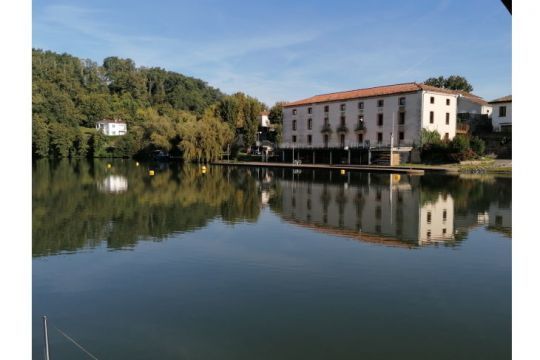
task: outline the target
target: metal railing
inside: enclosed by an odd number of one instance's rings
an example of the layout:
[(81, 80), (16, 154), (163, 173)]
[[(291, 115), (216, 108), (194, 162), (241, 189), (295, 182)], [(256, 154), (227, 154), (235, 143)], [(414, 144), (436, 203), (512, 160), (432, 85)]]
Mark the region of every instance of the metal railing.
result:
[(321, 129), (321, 133), (330, 133), (332, 132), (332, 128), (330, 124), (331, 123), (326, 123), (322, 125)]

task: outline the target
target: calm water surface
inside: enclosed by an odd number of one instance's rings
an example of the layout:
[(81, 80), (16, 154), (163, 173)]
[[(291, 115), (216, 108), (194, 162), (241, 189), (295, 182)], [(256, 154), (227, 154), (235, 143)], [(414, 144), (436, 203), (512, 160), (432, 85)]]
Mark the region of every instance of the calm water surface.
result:
[[(87, 356), (57, 332), (55, 326), (69, 334), (99, 359), (505, 359), (511, 358), (511, 179), (486, 176), (407, 176), (319, 171), (219, 167), (211, 165), (205, 174), (196, 166), (140, 164), (130, 161), (43, 161), (33, 163), (33, 350), (36, 360), (42, 356), (41, 314), (49, 317), (51, 354), (54, 359), (83, 359)], [(150, 168), (156, 170), (156, 176), (147, 176)]]

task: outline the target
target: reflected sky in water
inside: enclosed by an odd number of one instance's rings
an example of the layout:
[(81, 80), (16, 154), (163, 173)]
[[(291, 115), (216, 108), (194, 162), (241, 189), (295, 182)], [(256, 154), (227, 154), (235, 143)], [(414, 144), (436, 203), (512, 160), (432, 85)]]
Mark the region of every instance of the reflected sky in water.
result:
[[(139, 164), (129, 160), (52, 162), (46, 160), (33, 163), (33, 278), (34, 356), (41, 356), (40, 314), (48, 314), (51, 322), (72, 335), (100, 358), (295, 359), (299, 358), (344, 359), (363, 357), (372, 359), (465, 358), (505, 359), (511, 356), (511, 178), (487, 176), (417, 176), (304, 170), (243, 168), (211, 166), (204, 175), (199, 167), (170, 164)], [(53, 332), (51, 339), (52, 352), (58, 358), (83, 357), (80, 351)]]

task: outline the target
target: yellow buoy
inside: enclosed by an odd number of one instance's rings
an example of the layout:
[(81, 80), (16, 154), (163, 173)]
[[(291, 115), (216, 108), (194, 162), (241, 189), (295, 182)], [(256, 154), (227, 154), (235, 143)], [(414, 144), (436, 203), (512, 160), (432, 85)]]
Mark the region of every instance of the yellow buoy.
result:
[(341, 169), (340, 172), (341, 175), (345, 175), (346, 174), (346, 170), (345, 169)]
[(401, 177), (400, 174), (394, 174), (392, 175), (393, 179), (392, 178), (393, 182), (399, 182)]
[(112, 166), (109, 162), (107, 165), (107, 168), (111, 168)]
[(154, 176), (155, 174), (154, 170), (149, 170), (149, 174), (150, 176)]

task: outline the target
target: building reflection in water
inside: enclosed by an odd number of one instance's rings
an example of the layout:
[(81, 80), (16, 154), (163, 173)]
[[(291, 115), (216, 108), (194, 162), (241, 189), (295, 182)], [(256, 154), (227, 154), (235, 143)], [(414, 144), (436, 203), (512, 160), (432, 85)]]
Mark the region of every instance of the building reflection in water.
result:
[[(461, 229), (456, 228), (454, 198), (449, 192), (433, 191), (422, 187), (421, 177), (392, 174), (354, 174), (351, 181), (351, 173), (341, 175), (329, 172), (326, 180), (317, 181), (308, 173), (278, 171), (279, 178), (276, 182), (279, 196), (271, 201), (272, 209), (286, 221), (301, 226), (312, 228), (320, 232), (351, 237), (364, 241), (399, 246), (414, 246), (438, 243), (453, 245), (462, 238), (461, 233), (479, 222), (465, 221)], [(491, 226), (491, 213), (497, 212), (497, 221), (503, 227), (511, 227), (511, 210), (504, 211), (492, 203), (487, 211)]]
[(97, 184), (99, 191), (105, 193), (120, 193), (128, 190), (128, 180), (126, 177), (119, 175), (109, 175)]

